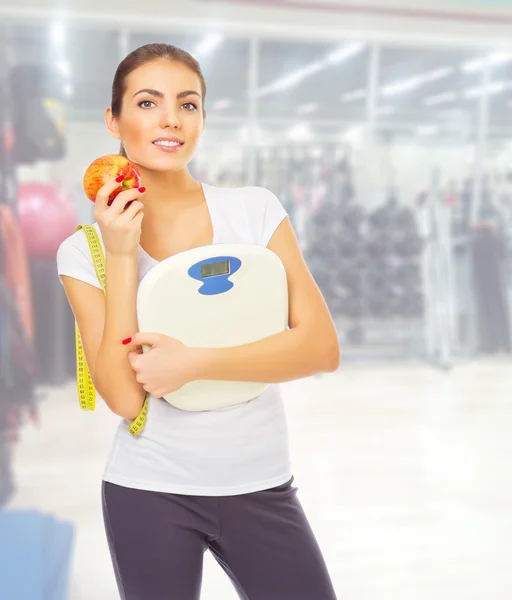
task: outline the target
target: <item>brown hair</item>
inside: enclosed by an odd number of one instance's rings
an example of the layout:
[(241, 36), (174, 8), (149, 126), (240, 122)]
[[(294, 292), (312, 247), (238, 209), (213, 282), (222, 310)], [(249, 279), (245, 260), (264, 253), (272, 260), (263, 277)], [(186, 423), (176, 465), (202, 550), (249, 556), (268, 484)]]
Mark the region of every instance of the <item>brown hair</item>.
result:
[[(188, 67), (198, 75), (201, 84), (203, 108), (204, 115), (204, 103), (206, 95), (206, 83), (198, 61), (186, 51), (172, 45), (159, 43), (152, 43), (140, 47), (133, 51), (124, 58), (117, 68), (112, 85), (112, 92), (111, 107), (113, 116), (117, 118), (121, 114), (123, 96), (126, 90), (126, 80), (128, 75), (137, 68), (151, 61), (159, 59), (166, 59), (172, 62), (180, 63)], [(119, 154), (126, 157), (126, 153), (121, 142)]]

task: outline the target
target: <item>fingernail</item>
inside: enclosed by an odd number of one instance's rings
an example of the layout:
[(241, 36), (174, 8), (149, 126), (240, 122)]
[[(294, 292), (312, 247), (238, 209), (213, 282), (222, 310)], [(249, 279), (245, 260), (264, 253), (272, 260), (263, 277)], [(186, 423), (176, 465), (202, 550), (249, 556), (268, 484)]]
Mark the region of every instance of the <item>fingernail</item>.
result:
[(123, 345), (126, 345), (130, 343), (132, 339), (131, 337), (124, 339), (122, 342)]
[(146, 188), (144, 187), (139, 187), (138, 190), (140, 193), (144, 193), (146, 190)]
[(121, 176), (116, 177), (115, 181), (119, 183), (123, 181), (124, 180), (124, 176), (123, 175), (119, 175)]

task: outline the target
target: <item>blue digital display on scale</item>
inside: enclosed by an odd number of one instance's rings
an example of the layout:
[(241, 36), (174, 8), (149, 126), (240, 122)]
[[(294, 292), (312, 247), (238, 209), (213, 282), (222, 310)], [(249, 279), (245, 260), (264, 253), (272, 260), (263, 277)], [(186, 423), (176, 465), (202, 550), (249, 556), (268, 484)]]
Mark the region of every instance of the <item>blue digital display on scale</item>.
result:
[(201, 265), (200, 270), (201, 278), (205, 278), (225, 274), (229, 274), (229, 260), (225, 260), (214, 263)]
[(240, 259), (230, 256), (221, 256), (219, 257), (213, 257), (199, 262), (193, 265), (188, 271), (189, 276), (195, 279), (203, 282), (203, 286), (199, 288), (198, 292), (203, 295), (215, 295), (223, 293), (233, 288), (234, 284), (229, 280), (229, 276), (237, 272), (240, 268), (242, 263)]

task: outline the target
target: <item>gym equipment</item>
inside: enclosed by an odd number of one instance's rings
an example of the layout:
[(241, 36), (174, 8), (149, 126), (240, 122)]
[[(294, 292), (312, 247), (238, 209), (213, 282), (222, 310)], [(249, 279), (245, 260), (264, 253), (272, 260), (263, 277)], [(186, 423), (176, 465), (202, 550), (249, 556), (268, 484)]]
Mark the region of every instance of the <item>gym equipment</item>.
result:
[(389, 229), (393, 225), (394, 219), (396, 215), (396, 207), (391, 203), (386, 204), (386, 205), (379, 207), (369, 214), (368, 219), (369, 224), (378, 229)]
[(338, 281), (344, 289), (348, 289), (354, 293), (361, 293), (362, 277), (362, 273), (352, 261), (348, 260), (342, 260), (339, 262)]
[(14, 67), (11, 71), (9, 79), (13, 101), (12, 106), (14, 133), (13, 159), (18, 164), (31, 164), (39, 160), (51, 161), (60, 160), (65, 157), (67, 149), (66, 141), (65, 88), (65, 82), (62, 76), (55, 70), (36, 64), (21, 64)]
[(393, 248), (393, 239), (388, 232), (379, 234), (369, 232), (365, 244), (365, 253), (369, 261), (372, 261), (380, 259), (385, 256), (390, 254)]
[(64, 198), (53, 185), (41, 182), (22, 183), (18, 187), (17, 211), (28, 254), (30, 258), (42, 259), (47, 258), (53, 260), (62, 241), (74, 233), (77, 225), (77, 215), (71, 203)]
[(365, 338), (364, 334), (364, 330), (360, 325), (355, 325), (347, 329), (346, 336), (347, 340), (354, 346), (359, 346), (363, 343)]
[(394, 251), (397, 255), (405, 257), (414, 257), (419, 255), (423, 248), (423, 241), (415, 232), (408, 232), (404, 235), (396, 238), (394, 245)]
[(395, 277), (398, 284), (405, 289), (410, 290), (410, 291), (421, 287), (421, 273), (415, 263), (405, 262), (396, 268)]
[(346, 205), (342, 205), (341, 215), (343, 222), (347, 227), (352, 228), (358, 229), (362, 223), (365, 217), (365, 211), (363, 207), (356, 203), (351, 203)]
[[(45, 258), (32, 258), (30, 262), (30, 277), (32, 284), (32, 295), (35, 326), (34, 347), (36, 358), (36, 368), (37, 380), (40, 385), (46, 385), (59, 386), (74, 378), (74, 374), (76, 367), (74, 357), (74, 342), (72, 333), (74, 325), (74, 316), (61, 284), (55, 274), (55, 259)], [(49, 352), (49, 341), (52, 345)]]
[[(34, 327), (27, 253), (15, 209), (18, 178), (17, 166), (14, 154), (14, 147), (18, 134), (14, 116), (24, 99), (14, 94), (9, 81), (9, 75), (13, 62), (21, 59), (13, 45), (12, 37), (6, 30), (0, 38), (0, 128), (2, 139), (0, 146), (0, 510), (8, 503), (16, 489), (16, 470), (11, 466), (22, 421), (15, 416), (37, 404), (33, 340)], [(1, 597), (22, 599), (22, 596), (9, 592), (1, 573), (2, 580)], [(5, 529), (0, 522), (0, 545), (5, 539)], [(7, 547), (7, 552), (12, 553), (14, 549)], [(0, 562), (9, 565), (1, 556)], [(29, 595), (30, 599), (36, 599), (37, 595)]]
[(423, 314), (424, 308), (424, 301), (423, 294), (419, 291), (408, 294), (403, 294), (399, 301), (400, 307), (400, 314), (405, 317), (409, 318), (414, 317), (419, 317)]
[(358, 319), (362, 317), (363, 313), (363, 305), (361, 296), (356, 294), (349, 294), (339, 300), (342, 312), (344, 314), (352, 319)]
[(346, 229), (339, 234), (337, 250), (340, 257), (346, 259), (353, 259), (357, 257), (361, 250), (361, 237), (357, 234), (358, 233), (348, 229)]
[(413, 231), (414, 233), (417, 229), (416, 222), (414, 218), (414, 215), (411, 210), (407, 207), (397, 208), (394, 218), (394, 224), (398, 227), (400, 231), (407, 232)]
[(370, 314), (375, 317), (381, 319), (389, 318), (395, 316), (398, 311), (399, 299), (400, 297), (394, 289), (388, 287), (367, 299), (368, 307)]

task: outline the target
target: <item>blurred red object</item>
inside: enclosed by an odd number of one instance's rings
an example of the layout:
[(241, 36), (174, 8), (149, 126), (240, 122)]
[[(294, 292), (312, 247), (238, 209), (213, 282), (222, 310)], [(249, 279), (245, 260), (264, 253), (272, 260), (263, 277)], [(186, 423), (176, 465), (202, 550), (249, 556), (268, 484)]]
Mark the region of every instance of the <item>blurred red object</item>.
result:
[(29, 258), (55, 258), (59, 246), (65, 239), (74, 233), (78, 224), (78, 219), (73, 202), (68, 200), (57, 187), (50, 184), (39, 182), (22, 183), (18, 186), (17, 205), (17, 211)]

